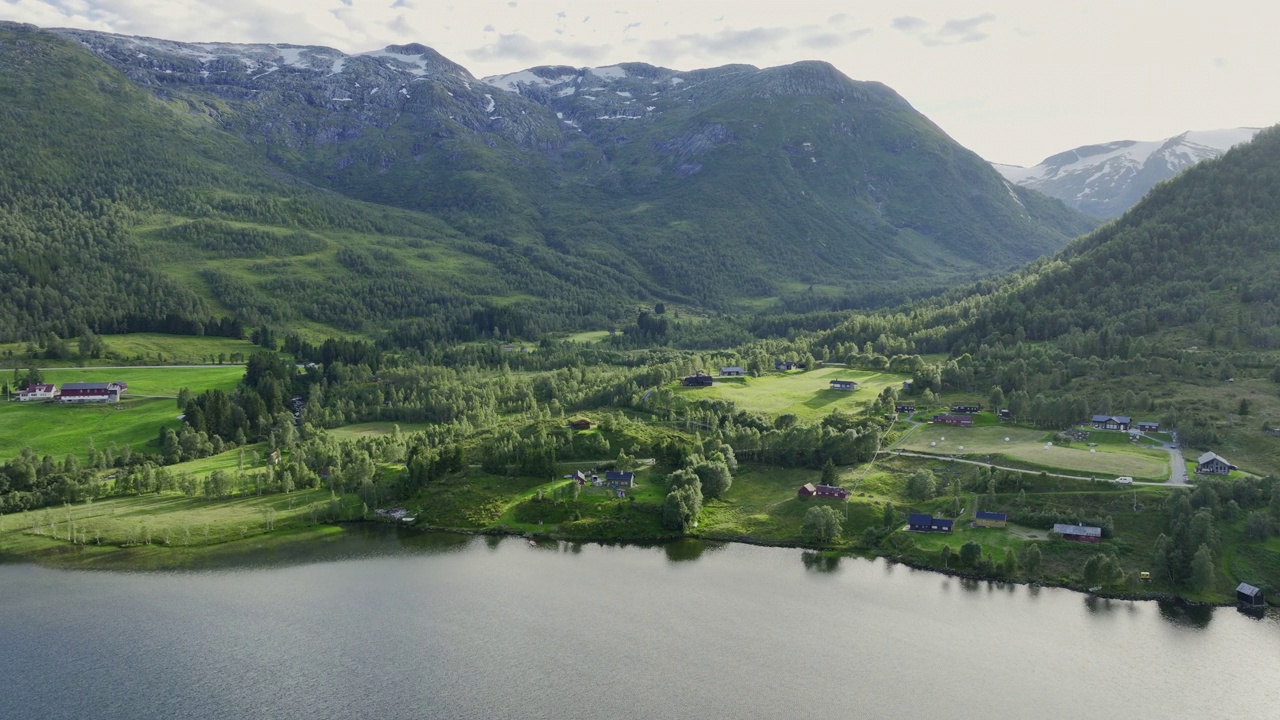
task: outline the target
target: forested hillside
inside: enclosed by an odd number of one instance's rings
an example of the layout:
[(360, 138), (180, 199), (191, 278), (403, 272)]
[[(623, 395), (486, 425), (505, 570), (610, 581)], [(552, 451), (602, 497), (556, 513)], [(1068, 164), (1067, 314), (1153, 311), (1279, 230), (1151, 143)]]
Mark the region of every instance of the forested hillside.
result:
[(664, 300), (713, 311), (875, 307), (933, 294), (963, 278), (1003, 271), (1062, 245), (1091, 222), (1047, 198), (1011, 186), (883, 85), (853, 82), (822, 62), (762, 70), (744, 66), (683, 73), (642, 65), (573, 71), (574, 93), (529, 94), (518, 82), (492, 87), (420, 44), (349, 57), (327, 48), (190, 44), (7, 24), (0, 28), (2, 184), (7, 188), (5, 314), (0, 339), (146, 329), (215, 332), (225, 317), (241, 323), (384, 336), (401, 345), (485, 336), (530, 337), (551, 330), (626, 325), (638, 305)]

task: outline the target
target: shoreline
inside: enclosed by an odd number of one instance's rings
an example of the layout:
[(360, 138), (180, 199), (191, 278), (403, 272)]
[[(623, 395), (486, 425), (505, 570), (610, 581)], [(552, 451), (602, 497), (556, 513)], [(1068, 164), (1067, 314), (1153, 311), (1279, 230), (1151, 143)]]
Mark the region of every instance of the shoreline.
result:
[[(1055, 588), (1109, 600), (1170, 602), (1189, 607), (1238, 607), (1235, 602), (1194, 600), (1172, 592), (1122, 592), (1102, 590), (1092, 592), (1086, 587), (1044, 578), (1012, 578), (983, 575), (970, 570), (932, 566), (901, 555), (862, 552), (849, 549), (813, 546), (748, 536), (721, 536), (695, 533), (626, 538), (565, 535), (560, 533), (524, 531), (511, 527), (455, 528), (425, 525), (404, 526), (377, 521), (350, 521), (304, 527), (208, 545), (191, 546), (139, 545), (72, 545), (40, 536), (42, 548), (16, 552), (0, 548), (0, 564), (30, 564), (53, 569), (75, 571), (154, 572), (248, 568), (279, 564), (291, 559), (306, 562), (310, 555), (332, 543), (358, 540), (352, 528), (387, 530), (413, 535), (444, 534), (458, 536), (521, 537), (529, 540), (602, 544), (662, 545), (685, 540), (792, 549), (841, 557), (883, 560), (915, 569), (967, 580)], [(282, 558), (277, 555), (300, 552), (296, 557)], [(314, 557), (314, 562), (333, 558)]]

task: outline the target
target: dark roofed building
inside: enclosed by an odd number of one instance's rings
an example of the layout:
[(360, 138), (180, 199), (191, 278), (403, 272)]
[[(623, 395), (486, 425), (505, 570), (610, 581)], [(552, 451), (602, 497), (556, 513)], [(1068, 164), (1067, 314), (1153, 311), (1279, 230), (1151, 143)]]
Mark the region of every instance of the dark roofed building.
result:
[(834, 390), (845, 391), (854, 391), (857, 387), (857, 382), (850, 380), (830, 380), (830, 388)]
[(1247, 583), (1241, 582), (1236, 589), (1236, 595), (1238, 603), (1250, 607), (1258, 607), (1264, 604), (1263, 592), (1258, 588)]
[(1092, 427), (1095, 429), (1116, 430), (1125, 431), (1129, 430), (1133, 418), (1126, 416), (1094, 415), (1091, 420)]
[(976, 513), (975, 522), (978, 526), (985, 527), (995, 527), (1002, 528), (1007, 526), (1007, 517), (1006, 513), (980, 511)]
[(951, 532), (953, 527), (953, 520), (942, 518), (935, 518), (929, 514), (915, 513), (911, 513), (908, 517), (908, 526), (911, 531), (920, 532)]
[(932, 422), (936, 423), (966, 427), (973, 426), (974, 422), (972, 417), (955, 415), (943, 415), (939, 414), (932, 417)]
[(914, 405), (895, 405), (895, 412), (902, 413), (914, 413), (916, 409)]
[(799, 488), (797, 492), (798, 496), (805, 497), (810, 497), (816, 495), (816, 486), (811, 483), (806, 483)]
[(720, 375), (727, 377), (740, 377), (745, 375), (745, 369), (738, 366), (720, 367)]
[(1056, 523), (1053, 527), (1053, 532), (1060, 534), (1064, 539), (1079, 542), (1083, 542), (1098, 543), (1102, 538), (1102, 532), (1101, 528), (1090, 526), (1085, 526), (1060, 523)]
[(584, 419), (576, 419), (569, 423), (569, 428), (576, 430), (589, 430), (593, 428), (593, 424), (590, 420)]
[(952, 413), (967, 414), (978, 414), (982, 409), (980, 405), (956, 405), (951, 408)]
[(67, 383), (63, 385), (58, 396), (58, 401), (66, 403), (91, 402), (118, 402), (122, 393), (127, 387), (127, 383), (117, 382), (106, 382), (102, 383)]
[(833, 498), (843, 500), (848, 498), (850, 492), (843, 487), (819, 484), (815, 488), (815, 497)]
[(682, 385), (688, 387), (703, 387), (712, 386), (714, 381), (711, 376), (699, 372), (693, 376), (685, 377), (682, 381)]
[(1138, 422), (1136, 426), (1137, 429), (1142, 432), (1158, 432), (1160, 429), (1160, 423), (1156, 422)]
[(1231, 464), (1224, 458), (1212, 452), (1206, 452), (1197, 459), (1197, 464), (1196, 473), (1225, 475), (1229, 474), (1231, 470), (1236, 469), (1236, 466)]
[(634, 486), (634, 473), (629, 471), (608, 471), (605, 475), (605, 484), (614, 488), (629, 488)]

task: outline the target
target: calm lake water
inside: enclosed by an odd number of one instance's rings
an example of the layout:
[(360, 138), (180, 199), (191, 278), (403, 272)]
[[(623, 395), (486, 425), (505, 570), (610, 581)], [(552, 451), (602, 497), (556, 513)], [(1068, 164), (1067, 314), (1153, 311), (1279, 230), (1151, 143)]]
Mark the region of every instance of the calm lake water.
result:
[(824, 561), (797, 550), (689, 543), (655, 547), (546, 544), (535, 547), (520, 539), (352, 533), (344, 540), (283, 563), (204, 571), (157, 573), (52, 570), (28, 565), (0, 566), (0, 718), (781, 718), (813, 715), (828, 718), (941, 718), (1274, 717), (1280, 701), (1280, 624), (1274, 612), (1259, 621), (1229, 609), (1188, 611), (1160, 604), (1101, 601), (1066, 591), (967, 582), (879, 561)]

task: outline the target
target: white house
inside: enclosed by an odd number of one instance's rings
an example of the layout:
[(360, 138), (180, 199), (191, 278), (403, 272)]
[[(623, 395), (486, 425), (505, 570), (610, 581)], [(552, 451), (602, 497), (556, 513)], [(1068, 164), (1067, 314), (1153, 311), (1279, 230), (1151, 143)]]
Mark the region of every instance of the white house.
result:
[(29, 386), (26, 390), (19, 391), (18, 396), (18, 400), (22, 402), (37, 401), (45, 401), (52, 400), (56, 397), (57, 390), (56, 386), (52, 384), (38, 384)]

